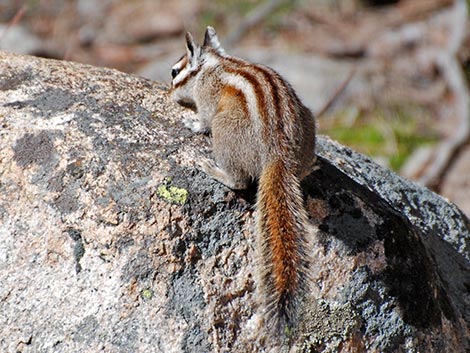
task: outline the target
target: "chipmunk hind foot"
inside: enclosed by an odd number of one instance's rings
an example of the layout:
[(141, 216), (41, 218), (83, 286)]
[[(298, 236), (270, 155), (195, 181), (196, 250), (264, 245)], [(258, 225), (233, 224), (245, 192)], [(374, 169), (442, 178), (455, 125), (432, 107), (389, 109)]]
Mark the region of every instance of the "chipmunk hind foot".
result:
[(199, 167), (208, 175), (214, 179), (228, 187), (233, 190), (243, 190), (248, 188), (250, 184), (249, 179), (238, 178), (232, 175), (217, 165), (215, 161), (205, 158), (201, 158), (198, 163)]

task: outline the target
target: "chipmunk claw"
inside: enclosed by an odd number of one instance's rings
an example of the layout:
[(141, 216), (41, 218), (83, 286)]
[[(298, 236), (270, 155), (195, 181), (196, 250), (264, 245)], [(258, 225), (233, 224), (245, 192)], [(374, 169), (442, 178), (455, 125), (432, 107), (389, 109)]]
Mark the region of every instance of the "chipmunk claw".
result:
[(212, 159), (206, 158), (201, 158), (197, 163), (198, 167), (207, 174), (209, 175), (213, 175), (214, 173), (215, 172), (220, 169)]

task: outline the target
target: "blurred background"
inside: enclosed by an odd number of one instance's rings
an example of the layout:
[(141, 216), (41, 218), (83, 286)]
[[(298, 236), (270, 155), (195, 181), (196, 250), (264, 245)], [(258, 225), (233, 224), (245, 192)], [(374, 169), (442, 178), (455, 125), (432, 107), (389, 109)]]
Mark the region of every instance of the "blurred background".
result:
[(468, 85), (470, 77), (470, 53), (469, 0), (244, 0), (189, 1), (137, 0), (0, 0), (0, 50), (109, 67), (169, 84), (171, 66), (184, 52), (184, 33), (189, 30), (201, 41), (206, 25), (215, 26), (222, 44), (228, 52), (275, 68), (292, 83), (308, 107), (318, 114), (319, 132), (369, 156), (379, 163), (438, 192), (457, 204), (466, 214), (470, 215), (470, 101)]

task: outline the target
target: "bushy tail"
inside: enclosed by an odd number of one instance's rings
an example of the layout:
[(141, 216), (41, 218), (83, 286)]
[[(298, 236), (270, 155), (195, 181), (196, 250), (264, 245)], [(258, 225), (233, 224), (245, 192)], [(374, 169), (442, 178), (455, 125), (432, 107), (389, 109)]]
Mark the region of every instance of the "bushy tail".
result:
[(257, 220), (258, 232), (260, 237), (262, 253), (262, 284), (267, 300), (266, 306), (271, 317), (275, 320), (277, 328), (285, 331), (291, 328), (296, 318), (297, 304), (299, 297), (305, 289), (307, 268), (309, 263), (307, 250), (306, 231), (307, 218), (299, 181), (293, 173), (282, 161), (278, 159), (266, 165), (261, 174), (258, 189), (257, 211), (258, 216)]

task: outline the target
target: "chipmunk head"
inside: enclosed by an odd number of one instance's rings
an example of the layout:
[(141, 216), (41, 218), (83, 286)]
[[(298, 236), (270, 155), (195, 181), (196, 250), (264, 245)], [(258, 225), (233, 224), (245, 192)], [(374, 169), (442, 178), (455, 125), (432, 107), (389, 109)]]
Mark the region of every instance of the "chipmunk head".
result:
[(187, 32), (185, 37), (186, 41), (186, 54), (182, 56), (172, 68), (171, 73), (172, 78), (171, 85), (171, 93), (174, 100), (182, 104), (194, 104), (193, 97), (193, 91), (197, 75), (201, 70), (203, 66), (207, 61), (209, 49), (208, 48), (220, 55), (224, 55), (225, 51), (221, 46), (214, 28), (209, 26), (206, 30), (204, 38), (204, 42), (202, 47), (195, 41), (191, 33)]

